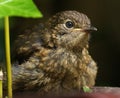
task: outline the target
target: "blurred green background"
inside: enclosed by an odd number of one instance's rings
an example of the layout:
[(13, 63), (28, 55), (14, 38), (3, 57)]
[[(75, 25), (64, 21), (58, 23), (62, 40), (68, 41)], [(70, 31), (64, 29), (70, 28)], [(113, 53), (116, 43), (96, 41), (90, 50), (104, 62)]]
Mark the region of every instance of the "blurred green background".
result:
[[(97, 86), (120, 86), (120, 70), (120, 31), (119, 33), (120, 26), (120, 0), (33, 0), (37, 6), (41, 11), (43, 13), (44, 17), (40, 19), (33, 19), (29, 18), (29, 19), (24, 18), (16, 17), (11, 18), (10, 25), (11, 23), (11, 44), (12, 44), (18, 33), (22, 33), (20, 32), (27, 27), (31, 27), (33, 25), (39, 23), (37, 22), (42, 22), (44, 21), (57, 12), (67, 10), (77, 10), (77, 11), (85, 13), (91, 20), (93, 25), (94, 26), (98, 28), (98, 31), (94, 33), (92, 33), (90, 43), (90, 50), (89, 48), (90, 53), (95, 60), (98, 64), (99, 69), (97, 78), (96, 83)], [(0, 23), (0, 60), (4, 60), (4, 42), (3, 25), (3, 21), (1, 18)]]

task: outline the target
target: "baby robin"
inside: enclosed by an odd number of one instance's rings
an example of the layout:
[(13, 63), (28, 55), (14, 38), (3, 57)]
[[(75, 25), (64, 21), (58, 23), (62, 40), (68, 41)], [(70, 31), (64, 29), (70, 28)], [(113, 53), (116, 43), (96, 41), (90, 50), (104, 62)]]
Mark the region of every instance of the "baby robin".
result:
[(84, 14), (80, 13), (76, 11), (64, 11), (59, 13), (58, 13), (52, 17), (46, 22), (44, 24), (40, 24), (36, 26), (33, 28), (26, 30), (24, 34), (19, 35), (16, 41), (15, 42), (13, 49), (14, 53), (13, 52), (14, 57), (12, 69), (13, 73), (13, 90), (16, 91), (39, 91), (41, 95), (42, 94), (46, 94), (50, 92), (56, 92), (58, 93), (62, 91), (68, 92), (76, 90), (80, 90), (85, 86), (90, 87), (94, 86), (97, 72), (97, 67), (95, 62), (90, 55), (88, 51), (88, 43), (91, 30), (95, 32), (96, 28), (92, 27), (89, 18)]

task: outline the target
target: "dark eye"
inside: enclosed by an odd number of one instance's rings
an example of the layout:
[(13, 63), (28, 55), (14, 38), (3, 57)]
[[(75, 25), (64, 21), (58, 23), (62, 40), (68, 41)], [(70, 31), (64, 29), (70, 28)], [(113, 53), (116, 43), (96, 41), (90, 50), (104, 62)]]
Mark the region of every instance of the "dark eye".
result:
[(71, 28), (74, 27), (74, 23), (71, 21), (66, 21), (65, 25), (67, 28)]

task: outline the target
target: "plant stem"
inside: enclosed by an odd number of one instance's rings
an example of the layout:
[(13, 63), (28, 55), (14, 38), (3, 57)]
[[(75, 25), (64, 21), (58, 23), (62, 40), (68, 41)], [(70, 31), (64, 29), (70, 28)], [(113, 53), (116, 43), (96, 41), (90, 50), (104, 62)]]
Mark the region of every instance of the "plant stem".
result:
[(7, 79), (8, 93), (8, 98), (12, 98), (12, 77), (11, 64), (11, 60), (10, 56), (11, 58), (10, 53), (10, 40), (9, 27), (9, 18), (7, 15), (5, 18), (4, 24), (5, 22), (5, 46), (6, 60), (7, 74)]
[(1, 68), (0, 71), (0, 98), (4, 97), (3, 96), (3, 87), (2, 89), (3, 85), (2, 83), (3, 79), (3, 73)]

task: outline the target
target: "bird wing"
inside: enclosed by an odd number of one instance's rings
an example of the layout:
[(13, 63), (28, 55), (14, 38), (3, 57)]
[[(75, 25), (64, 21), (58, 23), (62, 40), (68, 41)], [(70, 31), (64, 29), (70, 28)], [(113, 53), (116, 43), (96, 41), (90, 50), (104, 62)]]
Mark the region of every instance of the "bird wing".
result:
[(40, 37), (41, 31), (43, 28), (43, 27), (41, 24), (36, 26), (32, 29), (26, 29), (23, 34), (18, 35), (18, 36), (13, 45), (12, 50), (12, 61), (19, 61), (17, 62), (21, 63), (27, 59), (36, 51), (40, 48), (41, 48), (41, 41)]

